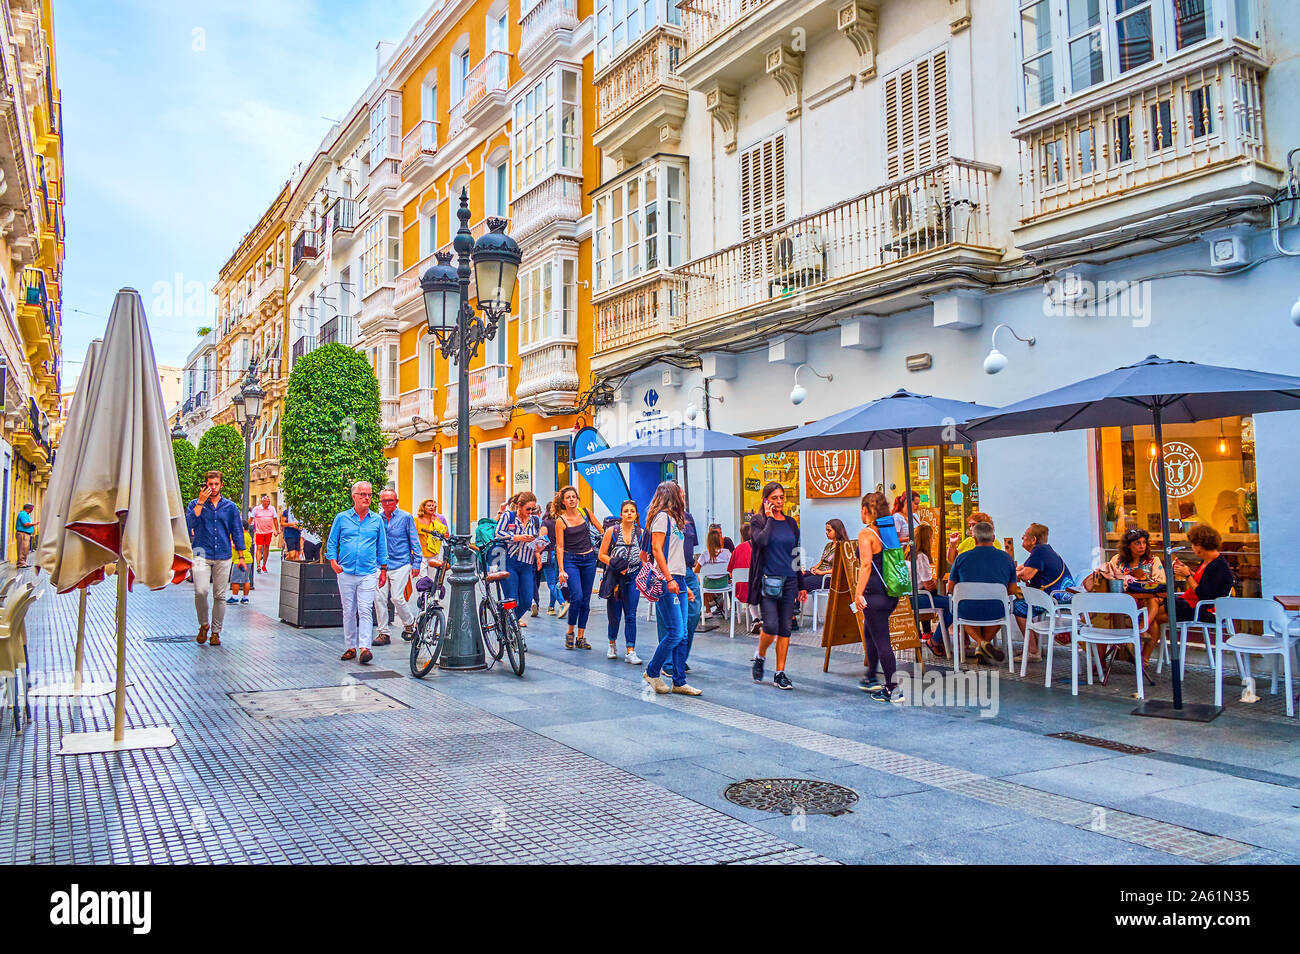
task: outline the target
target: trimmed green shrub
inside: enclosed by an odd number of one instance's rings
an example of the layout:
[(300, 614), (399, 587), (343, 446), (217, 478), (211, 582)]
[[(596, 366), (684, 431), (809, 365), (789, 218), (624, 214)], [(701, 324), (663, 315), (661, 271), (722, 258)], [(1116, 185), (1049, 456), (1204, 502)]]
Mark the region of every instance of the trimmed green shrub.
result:
[(185, 504), (197, 497), (197, 484), (195, 478), (195, 472), (197, 453), (194, 445), (185, 439), (173, 439), (173, 451), (182, 503)]
[(239, 429), (231, 425), (216, 425), (206, 431), (200, 441), (197, 452), (195, 466), (195, 492), (189, 499), (197, 496), (197, 485), (202, 482), (204, 474), (211, 470), (220, 471), (223, 481), (223, 496), (236, 501), (242, 511), (247, 503), (241, 500), (245, 451), (245, 442)]
[(385, 441), (380, 428), (380, 389), (374, 372), (364, 354), (344, 345), (331, 342), (296, 360), (288, 384), (282, 421), (281, 481), (284, 497), (303, 527), (325, 538), (335, 515), (352, 507), (350, 485), (357, 480), (370, 481), (376, 493), (371, 506), (377, 506), (379, 492), (386, 483)]

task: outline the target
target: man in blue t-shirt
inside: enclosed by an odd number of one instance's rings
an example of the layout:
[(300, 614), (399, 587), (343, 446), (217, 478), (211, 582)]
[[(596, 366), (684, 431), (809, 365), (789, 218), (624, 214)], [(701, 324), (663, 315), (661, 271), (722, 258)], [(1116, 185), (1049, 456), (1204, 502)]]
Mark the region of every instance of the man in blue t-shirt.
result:
[[(981, 521), (973, 526), (972, 533), (975, 544), (972, 548), (959, 554), (953, 563), (949, 572), (948, 593), (952, 596), (958, 583), (991, 583), (1005, 586), (1008, 594), (1013, 593), (1016, 580), (1016, 567), (1012, 557), (996, 547), (996, 537), (993, 524)], [(1005, 661), (1005, 653), (990, 643), (999, 630), (1005, 612), (1002, 603), (989, 600), (968, 600), (959, 605), (954, 600), (953, 615), (962, 619), (989, 620), (991, 625), (966, 626), (966, 634), (978, 644), (975, 653), (977, 660), (992, 664)]]
[(17, 568), (24, 568), (28, 566), (28, 557), (37, 527), (37, 522), (33, 517), (34, 505), (27, 502), (18, 513), (15, 522), (17, 553)]
[[(1062, 591), (1074, 582), (1064, 561), (1048, 543), (1049, 527), (1039, 523), (1031, 523), (1022, 537), (1022, 546), (1030, 552), (1025, 563), (1017, 569), (1017, 578), (1026, 585), (1042, 590), (1059, 602), (1065, 602), (1069, 594)], [(1028, 614), (1028, 605), (1024, 599), (1016, 599), (1013, 604), (1013, 611), (1023, 634), (1025, 628), (1024, 621)], [(1031, 634), (1027, 652), (1032, 656), (1039, 652), (1036, 634)]]

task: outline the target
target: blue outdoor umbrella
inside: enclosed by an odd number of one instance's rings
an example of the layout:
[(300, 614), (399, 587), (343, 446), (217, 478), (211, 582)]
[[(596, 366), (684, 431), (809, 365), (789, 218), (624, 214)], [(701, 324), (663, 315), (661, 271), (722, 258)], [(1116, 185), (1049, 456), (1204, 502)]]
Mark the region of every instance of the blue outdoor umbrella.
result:
[[(966, 428), (967, 421), (995, 410), (988, 406), (917, 394), (901, 389), (891, 395), (835, 414), (752, 445), (748, 453), (830, 450), (867, 450), (900, 447), (903, 454), (908, 528), (914, 527), (910, 468), (907, 457), (910, 446), (972, 442)], [(912, 546), (910, 556), (913, 619), (919, 631), (916, 602), (917, 593), (916, 548)]]
[[(1162, 425), (1282, 410), (1300, 410), (1300, 377), (1171, 360), (1151, 355), (1144, 360), (1013, 404), (971, 422), (965, 430), (977, 440), (1019, 435), (1104, 427), (1154, 425), (1164, 547), (1167, 611), (1171, 633), (1175, 617), (1172, 563), (1168, 538), (1169, 514)], [(1135, 710), (1140, 714), (1207, 721), (1221, 711), (1211, 706), (1183, 706), (1177, 641), (1172, 639), (1174, 656), (1172, 667), (1173, 707), (1154, 699)]]

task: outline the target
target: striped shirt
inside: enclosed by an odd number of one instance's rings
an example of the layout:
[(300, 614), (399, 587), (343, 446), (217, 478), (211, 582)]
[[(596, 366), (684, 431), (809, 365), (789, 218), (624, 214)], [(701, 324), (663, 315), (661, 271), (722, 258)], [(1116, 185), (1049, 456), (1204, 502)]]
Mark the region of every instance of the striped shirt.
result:
[(497, 539), (504, 539), (509, 541), (506, 546), (506, 553), (511, 557), (522, 562), (530, 562), (534, 560), (538, 547), (538, 541), (515, 541), (511, 538), (517, 535), (539, 536), (541, 532), (540, 518), (534, 514), (524, 521), (515, 511), (507, 509), (499, 519), (496, 532)]

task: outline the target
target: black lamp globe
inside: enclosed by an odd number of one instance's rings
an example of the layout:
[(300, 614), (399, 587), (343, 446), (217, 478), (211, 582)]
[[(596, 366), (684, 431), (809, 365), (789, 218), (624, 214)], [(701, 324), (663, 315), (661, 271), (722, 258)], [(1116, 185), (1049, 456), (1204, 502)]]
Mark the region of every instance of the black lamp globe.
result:
[(242, 426), (248, 420), (248, 415), (244, 396), (242, 391), (234, 394), (230, 400), (234, 408), (236, 423)]
[(420, 280), (424, 301), (427, 325), (431, 334), (444, 338), (456, 329), (460, 305), (460, 288), (457, 270), (450, 265), (452, 254), (448, 252), (439, 252), (435, 254), (437, 262), (424, 272)]
[(508, 223), (506, 219), (491, 217), (487, 219), (489, 231), (477, 240), (472, 253), (479, 307), (489, 313), (504, 315), (509, 313), (516, 284), (517, 272), (521, 257), (521, 251), (515, 240), (504, 232)]

